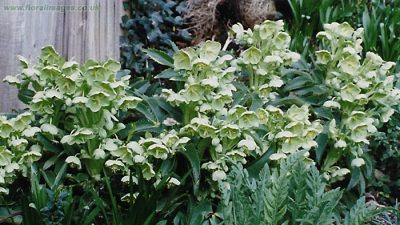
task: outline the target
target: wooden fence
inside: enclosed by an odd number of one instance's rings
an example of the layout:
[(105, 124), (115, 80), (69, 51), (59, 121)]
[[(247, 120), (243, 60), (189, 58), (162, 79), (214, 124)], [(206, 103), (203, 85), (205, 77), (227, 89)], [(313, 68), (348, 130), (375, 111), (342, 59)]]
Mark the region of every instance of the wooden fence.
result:
[[(0, 0), (0, 77), (1, 81), (6, 75), (16, 75), (20, 69), (17, 55), (22, 55), (30, 60), (34, 62), (42, 47), (48, 45), (54, 45), (57, 51), (69, 59), (82, 62), (90, 58), (101, 60), (109, 58), (119, 59), (119, 38), (121, 34), (120, 23), (121, 17), (123, 13), (122, 0)], [(6, 84), (0, 83), (0, 112), (8, 112), (14, 109), (20, 109), (24, 106), (17, 99), (17, 91)]]

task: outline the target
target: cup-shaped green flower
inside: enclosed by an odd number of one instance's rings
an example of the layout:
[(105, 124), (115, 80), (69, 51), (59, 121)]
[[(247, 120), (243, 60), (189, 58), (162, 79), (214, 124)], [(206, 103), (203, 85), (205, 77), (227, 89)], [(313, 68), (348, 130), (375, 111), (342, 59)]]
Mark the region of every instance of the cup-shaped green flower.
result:
[(97, 82), (103, 82), (108, 80), (108, 77), (105, 75), (108, 73), (106, 69), (103, 66), (99, 65), (93, 65), (95, 66), (90, 66), (84, 73), (83, 75), (89, 85), (92, 85)]
[(74, 131), (69, 135), (64, 136), (61, 140), (60, 142), (63, 144), (73, 145), (76, 144), (83, 144), (87, 142), (89, 140), (93, 138), (95, 134), (94, 133), (92, 129), (86, 128), (80, 128), (75, 131)]
[(262, 53), (261, 50), (255, 47), (250, 47), (249, 49), (245, 50), (242, 54), (242, 58), (244, 63), (247, 64), (257, 64), (261, 61), (262, 57)]
[(205, 94), (204, 87), (200, 84), (191, 84), (193, 85), (189, 85), (189, 86), (186, 90), (184, 95), (187, 102), (195, 102), (203, 100), (205, 96), (203, 95)]
[(295, 121), (302, 122), (308, 121), (309, 115), (309, 110), (307, 105), (302, 105), (304, 106), (299, 107), (295, 105), (292, 105), (287, 111), (287, 116), (291, 121)]
[(315, 52), (317, 60), (316, 62), (319, 64), (325, 65), (329, 63), (332, 59), (332, 57), (329, 51), (324, 50), (320, 50)]
[(273, 21), (267, 20), (257, 27), (255, 27), (255, 30), (257, 30), (261, 39), (264, 40), (271, 40), (274, 35), (280, 31), (282, 31), (284, 27), (284, 24), (282, 20), (277, 21)]
[(19, 164), (31, 164), (34, 162), (39, 160), (42, 156), (41, 151), (41, 147), (38, 145), (33, 145), (32, 147), (31, 145), (30, 151), (26, 152), (23, 154), (22, 154), (20, 159), (18, 163)]
[(11, 164), (12, 160), (13, 160), (14, 154), (4, 146), (0, 146), (0, 166), (6, 166), (10, 164)]
[(9, 138), (11, 133), (14, 131), (13, 126), (13, 124), (4, 117), (2, 115), (0, 118), (0, 137), (5, 138)]
[(147, 162), (141, 165), (143, 178), (146, 178), (144, 179), (149, 180), (155, 176), (156, 174), (153, 168), (152, 164), (151, 164)]
[(65, 94), (72, 95), (76, 94), (76, 92), (78, 88), (79, 83), (78, 82), (78, 75), (74, 74), (68, 77), (64, 76), (61, 76), (56, 79), (56, 83), (60, 91)]
[(238, 125), (234, 124), (229, 124), (225, 125), (221, 128), (219, 133), (221, 138), (227, 138), (232, 140), (238, 138), (240, 135), (240, 129)]
[(105, 166), (109, 168), (114, 172), (119, 171), (123, 171), (125, 169), (125, 165), (121, 161), (117, 160), (108, 160), (105, 162)]
[(279, 32), (272, 40), (273, 44), (274, 43), (273, 47), (278, 50), (287, 49), (289, 46), (291, 40), (290, 35), (285, 32)]
[(357, 159), (353, 159), (351, 163), (351, 166), (354, 167), (360, 167), (365, 164), (365, 163), (364, 159), (360, 158), (355, 158)]
[(221, 49), (221, 45), (219, 42), (211, 41), (206, 41), (198, 50), (200, 58), (201, 59), (206, 60), (206, 62), (210, 62), (209, 63), (217, 59), (218, 56)]
[(41, 114), (48, 114), (50, 115), (54, 113), (53, 105), (51, 99), (49, 99), (45, 96), (45, 92), (41, 91), (35, 94), (32, 100), (30, 107), (32, 111), (37, 112)]
[(154, 157), (154, 158), (163, 159), (163, 160), (167, 159), (170, 152), (168, 148), (164, 145), (160, 144), (154, 144), (150, 146), (149, 146), (145, 152), (145, 154), (147, 154)]
[(238, 123), (239, 127), (247, 129), (248, 128), (254, 128), (259, 126), (260, 124), (260, 122), (258, 118), (256, 113), (252, 111), (249, 111), (242, 113), (239, 119)]
[(95, 91), (93, 91), (89, 94), (87, 104), (86, 102), (86, 106), (93, 112), (97, 112), (101, 110), (100, 109), (109, 105), (110, 104), (110, 100), (109, 99), (110, 95), (99, 90)]
[(176, 53), (175, 53), (173, 57), (174, 61), (174, 66), (175, 70), (189, 70), (192, 68), (191, 59), (188, 52), (184, 50), (181, 50)]
[(342, 72), (343, 72), (350, 75), (354, 75), (358, 73), (360, 68), (360, 57), (357, 55), (349, 55), (340, 61), (338, 65)]
[(58, 67), (51, 65), (47, 66), (46, 66), (41, 70), (41, 74), (39, 75), (41, 79), (51, 81), (56, 81), (61, 75), (61, 71)]
[(134, 96), (126, 96), (124, 97), (118, 101), (118, 105), (120, 109), (125, 110), (132, 109), (136, 108), (139, 103), (142, 102), (142, 99), (139, 98)]
[(129, 148), (126, 146), (119, 146), (118, 149), (110, 151), (110, 154), (115, 157), (122, 161), (124, 163), (128, 165), (132, 165), (137, 162), (135, 162), (135, 156), (139, 154), (132, 149), (133, 148)]
[(79, 158), (75, 156), (70, 156), (66, 158), (65, 162), (71, 166), (71, 167), (76, 168), (80, 170), (81, 168), (81, 162)]

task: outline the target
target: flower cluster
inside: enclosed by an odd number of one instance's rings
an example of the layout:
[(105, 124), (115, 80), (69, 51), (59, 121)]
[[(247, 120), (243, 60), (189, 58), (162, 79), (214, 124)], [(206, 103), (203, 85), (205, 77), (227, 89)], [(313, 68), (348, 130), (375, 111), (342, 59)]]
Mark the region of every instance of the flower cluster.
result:
[(276, 160), (287, 157), (287, 154), (291, 154), (301, 150), (309, 150), (313, 147), (317, 147), (317, 143), (313, 140), (323, 131), (323, 127), (320, 122), (317, 120), (311, 122), (309, 119), (309, 109), (306, 104), (300, 107), (293, 105), (284, 113), (278, 108), (270, 106), (266, 109), (269, 114), (272, 121), (269, 125), (268, 141), (272, 144), (273, 143), (277, 144), (277, 153), (272, 154), (270, 157), (271, 160)]
[[(129, 175), (129, 166), (137, 166), (141, 169), (141, 173), (144, 179), (149, 180), (155, 177), (157, 179), (156, 184), (161, 180), (161, 175), (156, 173), (153, 168), (156, 160), (165, 160), (173, 156), (176, 152), (185, 150), (185, 145), (190, 139), (187, 137), (180, 137), (174, 130), (164, 133), (157, 137), (150, 137), (142, 138), (137, 141), (132, 141), (125, 143), (117, 139), (108, 139), (103, 142), (102, 147), (104, 149), (112, 155), (114, 159), (106, 160), (105, 165), (115, 171), (119, 170)], [(99, 157), (101, 157), (105, 154), (102, 152)], [(138, 177), (133, 176), (135, 180)]]
[[(211, 144), (208, 148), (210, 157), (202, 164), (202, 168), (212, 172), (212, 181), (224, 180), (229, 167), (229, 162), (237, 162), (246, 163), (249, 157), (260, 157), (274, 142), (278, 143), (277, 154), (272, 155), (272, 159), (278, 159), (301, 149), (309, 149), (316, 146), (315, 137), (323, 130), (318, 120), (310, 123), (309, 118), (308, 106), (299, 107), (293, 106), (285, 113), (278, 107), (269, 106), (265, 108), (261, 106), (251, 110), (248, 106), (235, 102), (237, 90), (234, 84), (241, 80), (239, 75), (245, 71), (250, 72), (250, 85), (264, 100), (267, 104), (273, 95), (273, 89), (280, 87), (284, 84), (280, 77), (282, 69), (299, 59), (299, 55), (288, 50), (290, 39), (287, 33), (283, 32), (283, 25), (282, 21), (275, 22), (267, 21), (251, 30), (245, 31), (240, 24), (233, 26), (235, 41), (250, 47), (237, 57), (222, 51), (219, 43), (208, 41), (197, 48), (188, 48), (178, 51), (174, 56), (174, 69), (179, 75), (179, 81), (184, 81), (184, 87), (177, 92), (170, 89), (163, 89), (161, 96), (173, 105), (181, 108), (183, 112), (184, 122), (179, 134), (189, 137), (194, 141), (199, 138), (210, 140)], [(256, 128), (267, 132), (265, 140), (256, 141)]]
[(317, 36), (322, 42), (322, 49), (316, 52), (317, 64), (326, 69), (326, 84), (331, 90), (331, 99), (325, 102), (324, 106), (337, 111), (341, 118), (339, 122), (334, 119), (329, 123), (329, 133), (336, 149), (347, 149), (353, 156), (352, 166), (359, 167), (365, 163), (361, 157), (363, 153), (363, 146), (369, 143), (369, 139), (377, 130), (382, 123), (386, 123), (394, 112), (392, 106), (397, 105), (400, 98), (400, 90), (394, 87), (394, 76), (389, 75), (389, 71), (396, 63), (383, 61), (381, 57), (371, 52), (367, 52), (364, 59), (362, 54), (363, 28), (355, 30), (347, 23), (333, 23), (324, 25), (325, 31), (318, 33)]
[[(81, 168), (81, 159), (87, 161), (87, 168), (91, 175), (98, 176), (102, 166), (102, 162), (96, 162), (98, 157), (95, 153), (103, 139), (114, 136), (117, 132), (125, 127), (116, 117), (119, 112), (135, 108), (141, 99), (127, 94), (130, 76), (124, 76), (118, 79), (116, 74), (120, 69), (120, 64), (112, 59), (102, 63), (91, 60), (81, 66), (75, 62), (66, 61), (51, 47), (44, 47), (42, 51), (36, 66), (31, 65), (22, 56), (20, 59), (23, 70), (17, 77), (9, 76), (5, 78), (6, 82), (16, 85), (22, 91), (29, 91), (33, 93), (32, 99), (28, 103), (31, 111), (41, 117), (39, 124), (48, 124), (47, 129), (43, 131), (52, 142), (75, 147), (80, 150), (65, 160), (73, 166)], [(34, 90), (28, 89), (30, 85)]]
[(190, 48), (182, 49), (174, 55), (174, 68), (183, 78), (185, 82), (185, 87), (177, 93), (169, 89), (162, 89), (162, 96), (173, 105), (178, 106), (186, 105), (200, 113), (213, 113), (223, 110), (226, 105), (232, 102), (232, 97), (233, 93), (236, 89), (232, 83), (234, 76), (235, 68), (229, 66), (229, 62), (234, 58), (230, 55), (226, 55), (219, 57), (221, 46), (219, 42), (207, 41), (202, 46), (197, 49)]
[(247, 49), (242, 52), (240, 57), (236, 59), (234, 63), (238, 65), (248, 76), (250, 88), (256, 90), (261, 98), (266, 102), (271, 99), (274, 99), (277, 94), (273, 91), (284, 85), (284, 81), (281, 79), (282, 73), (282, 69), (293, 64), (300, 59), (300, 55), (289, 50), (289, 46), (291, 39), (288, 33), (284, 32), (284, 25), (283, 21), (268, 21), (268, 20), (263, 23), (255, 26), (253, 30), (245, 30), (241, 24), (233, 25), (231, 34), (236, 42), (248, 47)]
[(42, 154), (40, 145), (31, 145), (31, 140), (34, 138), (36, 133), (46, 129), (48, 124), (43, 124), (42, 129), (38, 127), (34, 127), (30, 125), (34, 118), (34, 116), (29, 112), (25, 112), (14, 118), (8, 119), (4, 116), (0, 116), (0, 193), (8, 193), (7, 185), (13, 182), (19, 172), (26, 176), (31, 164), (41, 158)]

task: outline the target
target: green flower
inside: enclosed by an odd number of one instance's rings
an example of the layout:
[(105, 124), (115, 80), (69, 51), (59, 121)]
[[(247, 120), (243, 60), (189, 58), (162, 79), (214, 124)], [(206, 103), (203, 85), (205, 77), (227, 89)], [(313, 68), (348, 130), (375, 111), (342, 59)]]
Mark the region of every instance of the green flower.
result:
[(163, 159), (163, 160), (167, 159), (169, 152), (170, 152), (169, 149), (165, 146), (161, 144), (154, 144), (150, 146), (149, 146), (147, 150), (146, 151), (147, 154), (152, 156), (156, 158)]
[(244, 128), (258, 127), (260, 123), (259, 119), (258, 118), (256, 113), (251, 111), (243, 112), (239, 119), (239, 127)]
[(274, 42), (274, 47), (278, 49), (287, 49), (289, 46), (291, 40), (290, 35), (284, 32), (279, 32), (272, 40), (273, 44)]
[[(129, 145), (117, 147), (119, 148), (110, 152), (111, 155), (118, 158), (119, 159), (126, 164), (131, 165), (132, 165), (135, 163), (140, 163), (144, 161), (145, 160), (143, 156), (140, 155), (143, 153), (143, 149), (139, 146), (139, 148), (136, 148), (135, 144), (132, 142), (131, 142), (127, 144)], [(135, 157), (138, 156), (140, 157)]]
[(340, 95), (342, 99), (342, 100), (350, 102), (354, 102), (359, 94), (361, 93), (361, 89), (352, 83), (348, 83), (345, 87), (342, 88)]
[(14, 129), (20, 131), (25, 130), (27, 126), (31, 124), (31, 123), (34, 119), (33, 114), (29, 112), (24, 112), (26, 113), (19, 114), (15, 119), (11, 119), (11, 121), (13, 124)]
[(197, 131), (200, 137), (205, 138), (210, 137), (214, 137), (217, 130), (218, 129), (213, 126), (206, 124), (200, 124), (197, 129)]
[(304, 122), (308, 121), (309, 114), (309, 110), (307, 105), (304, 105), (299, 108), (298, 106), (294, 105), (292, 105), (287, 111), (287, 117), (291, 120), (293, 121)]
[(208, 62), (214, 61), (218, 56), (221, 49), (221, 45), (219, 42), (211, 41), (206, 41), (199, 49), (199, 55), (201, 59), (205, 59)]
[(251, 138), (247, 138), (245, 139), (240, 141), (237, 146), (239, 148), (245, 149), (247, 151), (253, 151), (257, 149), (258, 147), (255, 141)]
[(282, 152), (287, 154), (289, 153), (293, 153), (297, 151), (304, 143), (304, 141), (302, 138), (295, 136), (296, 137), (292, 137), (286, 138), (282, 144), (281, 149)]
[(181, 50), (176, 53), (175, 53), (173, 57), (174, 61), (174, 66), (175, 70), (189, 70), (192, 68), (191, 64), (191, 60), (189, 54), (185, 50)]
[(236, 150), (232, 151), (231, 151), (227, 153), (226, 152), (226, 156), (227, 156), (234, 161), (243, 163), (244, 165), (246, 162), (246, 158), (245, 160), (246, 154), (244, 152)]
[(220, 135), (221, 137), (225, 137), (230, 139), (234, 139), (240, 136), (240, 131), (239, 126), (238, 126), (234, 124), (227, 124), (222, 127), (220, 131)]
[(57, 135), (58, 133), (58, 128), (55, 126), (51, 124), (42, 124), (40, 128), (42, 132), (51, 134), (52, 135)]
[(11, 164), (13, 157), (14, 157), (12, 152), (9, 150), (5, 148), (7, 147), (3, 146), (0, 146), (0, 166), (6, 166), (10, 164)]
[(276, 153), (272, 154), (269, 158), (271, 159), (269, 160), (276, 161), (277, 161), (281, 159), (286, 159), (287, 157), (287, 155), (283, 153)]
[(20, 164), (27, 163), (31, 164), (32, 163), (39, 160), (41, 158), (42, 154), (40, 153), (41, 149), (42, 148), (38, 145), (33, 145), (32, 147), (31, 145), (30, 151), (23, 154), (22, 154), (21, 158), (18, 163)]
[(247, 109), (244, 107), (240, 105), (237, 105), (235, 106), (231, 109), (228, 111), (228, 119), (231, 120), (238, 120), (243, 113), (247, 112)]
[(11, 85), (17, 85), (21, 83), (21, 80), (15, 76), (11, 76), (10, 75), (6, 76), (3, 80), (3, 82), (5, 82)]
[(78, 81), (77, 74), (74, 74), (70, 77), (60, 76), (60, 77), (56, 79), (56, 83), (62, 93), (71, 94), (75, 94), (76, 90), (77, 91), (79, 83), (76, 81)]
[(107, 81), (108, 79), (107, 75), (108, 73), (104, 67), (99, 65), (94, 65), (96, 66), (90, 66), (84, 74), (83, 74), (87, 81), (89, 85), (93, 85), (96, 82), (100, 82)]
[(54, 113), (53, 106), (52, 102), (48, 99), (46, 98), (45, 93), (46, 92), (40, 91), (35, 94), (32, 100), (30, 107), (32, 111), (41, 113), (46, 114), (52, 114)]
[(214, 171), (212, 174), (212, 180), (215, 181), (219, 181), (224, 180), (228, 177), (227, 176), (225, 172), (221, 170), (216, 170), (218, 171)]
[(104, 68), (114, 73), (116, 73), (121, 70), (121, 64), (117, 61), (110, 59), (106, 61), (103, 65)]
[(40, 76), (43, 80), (47, 80), (56, 81), (61, 75), (61, 70), (54, 66), (50, 65), (43, 68), (42, 67), (42, 71), (40, 75)]
[(225, 106), (231, 102), (232, 102), (232, 98), (230, 96), (224, 95), (218, 95), (213, 98), (211, 105), (214, 110), (222, 110)]
[(66, 158), (65, 162), (70, 165), (70, 166), (74, 168), (78, 168), (80, 171), (81, 167), (81, 162), (79, 158), (75, 156), (70, 156)]
[(351, 163), (351, 166), (354, 167), (360, 167), (365, 164), (365, 163), (364, 159), (360, 158), (355, 158), (357, 159), (353, 159)]
[(60, 142), (63, 144), (73, 145), (76, 144), (83, 144), (94, 137), (94, 131), (88, 128), (79, 128), (78, 130), (74, 131), (69, 135), (67, 135), (62, 138)]
[(11, 133), (14, 132), (13, 125), (10, 121), (6, 120), (6, 118), (4, 117), (0, 117), (0, 137), (5, 138), (9, 138)]
[(123, 110), (132, 109), (136, 108), (139, 103), (143, 100), (137, 97), (131, 96), (126, 96), (124, 97), (118, 101), (118, 106)]
[(266, 40), (271, 39), (273, 35), (282, 30), (283, 30), (283, 25), (284, 25), (282, 20), (278, 21), (274, 21), (266, 20), (266, 21), (262, 23), (259, 27), (258, 32), (259, 30), (259, 35), (262, 40)]
[(321, 51), (317, 51), (315, 52), (317, 59), (317, 63), (320, 64), (325, 65), (329, 63), (332, 59), (332, 57), (330, 53), (331, 52), (329, 52), (325, 50), (319, 50)]
[(109, 168), (114, 172), (119, 171), (123, 171), (125, 168), (125, 166), (121, 161), (117, 160), (108, 160), (105, 162), (105, 166)]
[(366, 144), (369, 144), (369, 142), (367, 139), (368, 135), (369, 137), (368, 127), (366, 124), (362, 124), (355, 127), (351, 130), (351, 133), (350, 137), (354, 142), (358, 143), (362, 142)]
[(199, 101), (203, 99), (204, 99), (204, 88), (202, 85), (198, 84), (194, 84), (192, 85), (191, 85), (186, 89), (185, 96), (188, 101), (190, 101), (194, 102)]
[(147, 162), (142, 165), (142, 171), (143, 177), (147, 180), (149, 180), (155, 176), (155, 170), (154, 172), (153, 167), (149, 162), (148, 164)]
[(359, 58), (361, 58), (357, 55), (352, 55), (348, 56), (339, 62), (338, 66), (343, 72), (353, 76), (357, 74), (359, 71), (360, 65)]
[(104, 107), (108, 106), (110, 102), (109, 97), (111, 97), (107, 94), (103, 92), (99, 91), (95, 91), (89, 94), (89, 98), (86, 104), (87, 107), (93, 112), (97, 112), (103, 107)]
[(64, 63), (64, 59), (57, 53), (53, 46), (47, 46), (41, 49), (41, 54), (39, 58), (39, 61), (43, 64), (47, 64), (51, 65), (53, 64), (57, 65), (61, 65)]
[(261, 61), (262, 55), (262, 51), (255, 47), (251, 47), (242, 53), (243, 61), (246, 64), (257, 64)]
[(33, 137), (36, 133), (41, 132), (41, 129), (37, 127), (30, 127), (26, 128), (22, 133), (22, 136), (29, 138)]

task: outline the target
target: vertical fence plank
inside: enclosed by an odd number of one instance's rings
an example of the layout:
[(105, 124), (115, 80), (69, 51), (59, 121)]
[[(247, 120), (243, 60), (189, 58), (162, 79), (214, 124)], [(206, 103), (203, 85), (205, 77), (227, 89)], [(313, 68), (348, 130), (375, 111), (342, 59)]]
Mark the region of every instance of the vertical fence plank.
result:
[[(0, 3), (0, 77), (1, 81), (6, 75), (16, 75), (19, 71), (19, 62), (17, 62), (17, 55), (22, 55), (32, 61), (36, 60), (41, 48), (47, 45), (54, 45), (57, 50), (68, 59), (72, 59), (81, 63), (90, 58), (101, 60), (109, 58), (119, 59), (119, 37), (121, 34), (120, 23), (120, 19), (123, 13), (122, 4), (122, 0), (21, 0), (17, 1), (13, 0), (2, 0)], [(17, 91), (7, 85), (0, 82), (0, 112), (7, 112), (13, 109), (20, 109), (24, 107), (17, 99)], [(81, 6), (94, 7), (94, 10), (48, 10), (40, 10), (40, 6), (44, 7), (49, 6), (72, 6), (76, 7)]]

